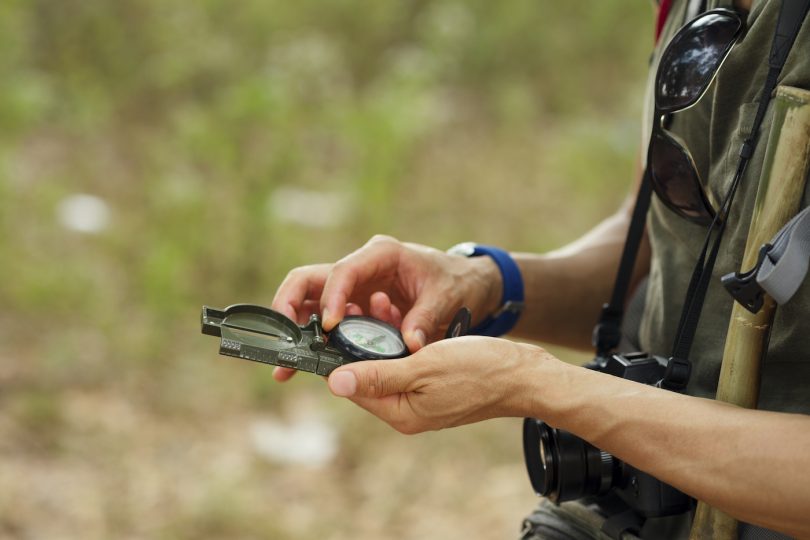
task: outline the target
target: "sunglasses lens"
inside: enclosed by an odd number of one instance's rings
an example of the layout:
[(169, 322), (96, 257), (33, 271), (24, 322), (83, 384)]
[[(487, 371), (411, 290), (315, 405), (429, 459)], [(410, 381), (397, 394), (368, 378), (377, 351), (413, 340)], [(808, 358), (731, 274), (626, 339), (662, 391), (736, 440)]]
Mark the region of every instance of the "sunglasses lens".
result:
[(699, 178), (691, 159), (682, 147), (673, 140), (661, 132), (655, 132), (652, 138), (649, 157), (652, 174), (653, 187), (660, 200), (671, 209), (683, 217), (697, 223), (708, 224), (712, 220), (714, 213), (704, 194)]
[(671, 41), (661, 58), (656, 83), (656, 104), (660, 111), (666, 113), (683, 109), (695, 103), (708, 87), (720, 65), (728, 54), (740, 31), (742, 24), (738, 16), (730, 10), (708, 12), (687, 24)]

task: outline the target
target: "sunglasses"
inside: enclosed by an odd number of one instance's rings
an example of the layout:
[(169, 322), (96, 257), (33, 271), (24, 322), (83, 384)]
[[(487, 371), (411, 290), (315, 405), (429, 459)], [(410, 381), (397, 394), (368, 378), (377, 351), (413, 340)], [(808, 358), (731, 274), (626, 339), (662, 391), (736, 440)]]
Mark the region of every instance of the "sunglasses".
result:
[(647, 157), (647, 163), (653, 189), (663, 204), (680, 216), (692, 222), (703, 225), (714, 223), (717, 213), (707, 196), (692, 156), (681, 140), (666, 129), (674, 113), (687, 109), (696, 103), (706, 92), (721, 65), (742, 34), (743, 23), (739, 15), (732, 10), (720, 8), (707, 11), (689, 22), (676, 33), (662, 54), (655, 80), (654, 119)]

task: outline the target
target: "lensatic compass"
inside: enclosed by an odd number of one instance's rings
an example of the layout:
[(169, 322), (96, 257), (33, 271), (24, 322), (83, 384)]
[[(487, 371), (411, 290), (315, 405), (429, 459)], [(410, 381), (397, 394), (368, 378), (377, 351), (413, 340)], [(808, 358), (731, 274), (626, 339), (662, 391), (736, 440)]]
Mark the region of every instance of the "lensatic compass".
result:
[[(319, 315), (312, 315), (306, 325), (300, 326), (283, 314), (265, 307), (251, 304), (234, 304), (221, 311), (204, 305), (201, 315), (202, 334), (221, 337), (220, 354), (258, 362), (310, 372), (326, 376), (339, 366), (356, 361), (403, 358), (409, 354), (401, 333), (394, 327), (382, 321), (367, 316), (346, 316), (329, 334), (323, 330)], [(445, 338), (457, 337), (466, 334), (470, 325), (471, 316), (468, 308), (461, 308), (448, 328)]]

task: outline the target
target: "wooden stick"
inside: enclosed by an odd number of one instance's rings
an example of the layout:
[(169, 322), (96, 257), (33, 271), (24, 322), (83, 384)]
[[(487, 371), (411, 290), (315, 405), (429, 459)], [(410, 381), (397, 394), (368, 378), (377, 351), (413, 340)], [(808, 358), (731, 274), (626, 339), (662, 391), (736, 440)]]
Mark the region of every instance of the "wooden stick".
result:
[[(805, 186), (810, 154), (810, 91), (780, 86), (773, 101), (774, 115), (742, 264), (742, 270), (748, 270), (756, 264), (760, 247), (771, 240), (781, 227), (798, 212)], [(726, 341), (716, 399), (747, 408), (756, 408), (759, 394), (761, 361), (767, 351), (768, 340), (777, 304), (766, 294), (763, 308), (754, 315), (736, 302), (733, 307)], [(690, 539), (734, 540), (738, 539), (736, 519), (699, 501), (691, 532)]]

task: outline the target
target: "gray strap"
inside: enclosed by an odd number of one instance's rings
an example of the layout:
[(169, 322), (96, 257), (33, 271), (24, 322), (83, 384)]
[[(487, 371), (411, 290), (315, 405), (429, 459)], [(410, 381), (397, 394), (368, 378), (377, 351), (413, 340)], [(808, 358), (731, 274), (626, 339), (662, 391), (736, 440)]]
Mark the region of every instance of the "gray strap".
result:
[(786, 303), (795, 293), (805, 278), (810, 260), (810, 206), (794, 217), (776, 234), (771, 242), (772, 247), (768, 250), (756, 275), (756, 282), (780, 305)]
[(810, 206), (792, 218), (773, 238), (770, 243), (764, 244), (760, 249), (758, 260), (755, 266), (746, 272), (734, 272), (727, 274), (720, 279), (729, 293), (744, 307), (753, 313), (757, 313), (762, 307), (766, 291), (780, 306), (790, 300), (805, 279), (810, 261)]

